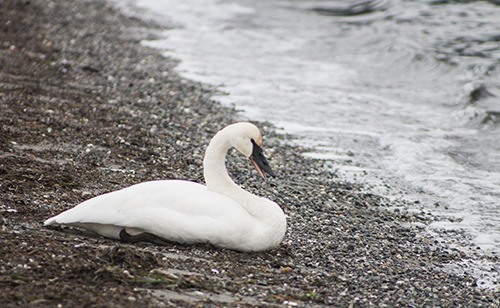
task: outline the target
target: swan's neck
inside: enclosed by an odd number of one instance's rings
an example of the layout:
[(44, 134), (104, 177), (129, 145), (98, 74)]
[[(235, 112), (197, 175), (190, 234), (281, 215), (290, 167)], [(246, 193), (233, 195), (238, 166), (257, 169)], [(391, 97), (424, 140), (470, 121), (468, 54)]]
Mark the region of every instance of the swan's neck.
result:
[(203, 162), (204, 170), (204, 175), (207, 187), (211, 190), (227, 196), (236, 202), (248, 212), (260, 224), (255, 224), (256, 230), (251, 250), (261, 250), (278, 245), (281, 241), (285, 233), (286, 227), (286, 221), (282, 210), (277, 204), (269, 200), (254, 195), (235, 184), (228, 174), (225, 164), (226, 152), (232, 147), (229, 141), (229, 138), (224, 129), (214, 136), (206, 150), (205, 157)]
[(211, 190), (225, 195), (229, 197), (245, 207), (252, 198), (257, 198), (256, 196), (246, 191), (236, 184), (233, 181), (228, 174), (225, 164), (226, 155), (228, 150), (232, 147), (227, 137), (224, 133), (224, 131), (221, 131), (216, 134), (207, 147), (203, 163), (206, 186)]

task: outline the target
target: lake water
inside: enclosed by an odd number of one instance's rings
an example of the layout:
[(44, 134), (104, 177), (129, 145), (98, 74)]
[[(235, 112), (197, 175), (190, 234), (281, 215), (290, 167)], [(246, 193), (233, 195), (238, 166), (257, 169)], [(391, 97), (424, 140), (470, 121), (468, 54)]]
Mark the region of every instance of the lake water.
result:
[(431, 224), (430, 230), (452, 229), (463, 230), (470, 241), (484, 252), (500, 254), (500, 1), (392, 0), (353, 1), (261, 0), (129, 0), (122, 8), (136, 11), (140, 9), (145, 17), (163, 21), (176, 27), (164, 32), (164, 38), (142, 43), (162, 50), (166, 55), (180, 60), (177, 70), (183, 77), (213, 85), (228, 94), (216, 97), (222, 104), (234, 104), (248, 119), (269, 121), (298, 137), (295, 142), (314, 148), (308, 155), (330, 161), (331, 167), (342, 179), (366, 184), (366, 190), (397, 199), (420, 201), (413, 207), (451, 218)]

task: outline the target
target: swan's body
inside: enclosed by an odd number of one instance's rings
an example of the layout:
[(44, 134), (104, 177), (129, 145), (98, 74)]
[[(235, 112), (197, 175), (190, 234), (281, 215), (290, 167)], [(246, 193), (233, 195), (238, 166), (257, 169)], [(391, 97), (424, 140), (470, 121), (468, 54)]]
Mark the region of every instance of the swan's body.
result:
[(249, 123), (238, 123), (229, 126), (217, 133), (207, 148), (204, 161), (204, 174), (207, 186), (188, 181), (176, 180), (154, 181), (141, 183), (116, 191), (95, 197), (45, 221), (44, 225), (59, 224), (71, 225), (91, 230), (109, 238), (120, 239), (123, 230), (132, 235), (149, 233), (166, 240), (181, 243), (193, 243), (208, 242), (216, 246), (242, 251), (256, 251), (270, 249), (279, 245), (285, 235), (286, 223), (284, 213), (277, 204), (267, 199), (256, 196), (244, 190), (233, 182), (228, 175), (225, 166), (226, 151), (233, 146), (239, 151), (251, 159), (260, 174), (264, 175), (263, 171), (273, 174), (258, 145), (263, 142), (258, 128)]

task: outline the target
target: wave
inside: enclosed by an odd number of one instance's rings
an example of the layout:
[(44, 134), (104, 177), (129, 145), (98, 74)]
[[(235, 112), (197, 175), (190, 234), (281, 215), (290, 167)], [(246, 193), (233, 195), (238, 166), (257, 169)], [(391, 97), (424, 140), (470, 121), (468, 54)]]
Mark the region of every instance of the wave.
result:
[(307, 3), (303, 3), (299, 8), (312, 11), (325, 15), (334, 16), (354, 16), (368, 14), (375, 12), (384, 11), (389, 8), (389, 2), (384, 0), (366, 0), (364, 1), (360, 1), (353, 4), (348, 4), (342, 1), (308, 1)]

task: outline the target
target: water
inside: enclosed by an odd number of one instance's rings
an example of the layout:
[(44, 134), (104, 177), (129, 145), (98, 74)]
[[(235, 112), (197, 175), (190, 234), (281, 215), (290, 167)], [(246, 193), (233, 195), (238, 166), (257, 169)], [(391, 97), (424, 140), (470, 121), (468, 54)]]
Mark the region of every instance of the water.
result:
[(340, 1), (198, 0), (131, 0), (126, 5), (133, 10), (142, 9), (146, 16), (177, 25), (175, 29), (164, 32), (164, 39), (142, 42), (147, 46), (159, 48), (168, 56), (181, 60), (177, 69), (184, 77), (216, 86), (229, 94), (216, 97), (224, 104), (235, 104), (249, 119), (267, 120), (298, 136), (297, 142), (314, 148), (310, 156), (332, 160), (332, 168), (346, 180), (365, 183), (368, 190), (394, 198), (420, 201), (418, 208), (451, 218), (434, 223), (431, 229), (462, 229), (472, 242), (486, 252), (500, 254), (500, 1), (416, 1), (404, 0)]

